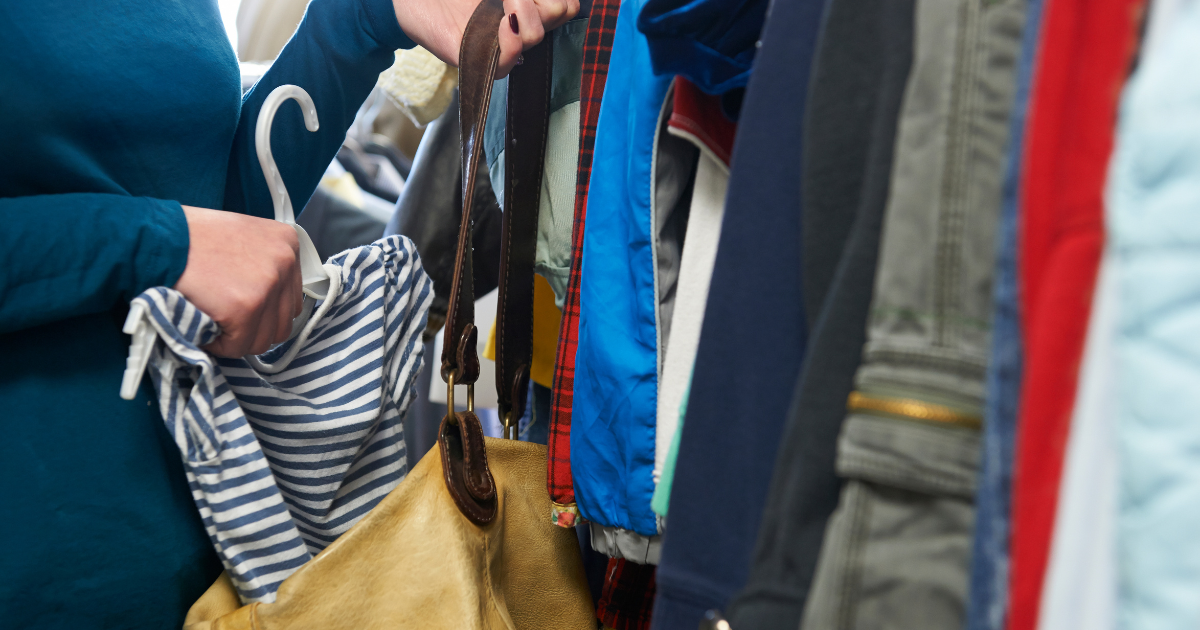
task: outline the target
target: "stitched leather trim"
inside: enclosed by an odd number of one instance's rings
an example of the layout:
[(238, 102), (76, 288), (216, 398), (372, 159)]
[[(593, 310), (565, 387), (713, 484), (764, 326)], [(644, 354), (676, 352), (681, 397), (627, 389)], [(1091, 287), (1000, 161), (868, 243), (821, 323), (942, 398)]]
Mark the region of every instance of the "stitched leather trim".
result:
[(473, 412), (466, 412), (444, 417), (440, 427), (438, 443), (442, 461), (443, 474), (447, 488), (456, 505), (466, 518), (477, 525), (486, 525), (494, 520), (497, 510), (495, 483), (488, 466), (481, 425)]

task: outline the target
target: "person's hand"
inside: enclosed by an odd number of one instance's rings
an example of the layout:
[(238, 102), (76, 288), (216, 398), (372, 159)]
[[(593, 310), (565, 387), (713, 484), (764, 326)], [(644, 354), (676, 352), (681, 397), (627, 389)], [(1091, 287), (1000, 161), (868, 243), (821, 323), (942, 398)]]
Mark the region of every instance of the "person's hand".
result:
[(174, 288), (221, 326), (222, 334), (204, 349), (216, 355), (230, 358), (265, 352), (272, 344), (284, 341), (290, 333), (292, 319), (301, 311), (303, 300), (298, 238), (293, 227), (279, 222), (230, 212), (183, 206), (188, 225), (190, 243), (186, 267)]
[[(452, 66), (457, 66), (460, 43), (468, 20), (479, 4), (479, 0), (393, 0), (397, 18), (403, 30), (412, 40)], [(506, 17), (499, 26), (500, 58), (496, 78), (504, 77), (516, 65), (519, 54), (540, 42), (546, 31), (552, 30), (574, 17), (579, 12), (579, 0), (504, 0)]]

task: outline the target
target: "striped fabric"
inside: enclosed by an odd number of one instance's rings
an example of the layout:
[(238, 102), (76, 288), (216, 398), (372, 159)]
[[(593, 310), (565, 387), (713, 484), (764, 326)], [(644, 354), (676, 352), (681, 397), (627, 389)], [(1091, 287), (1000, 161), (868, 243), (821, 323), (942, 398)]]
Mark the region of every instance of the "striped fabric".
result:
[(619, 0), (593, 0), (584, 44), (580, 96), (580, 136), (570, 272), (567, 293), (565, 297), (555, 364), (548, 446), (548, 491), (554, 504), (552, 518), (561, 527), (574, 527), (578, 515), (574, 496), (573, 479), (570, 467), (570, 429), (574, 383), (575, 359), (578, 341), (580, 278), (586, 208), (597, 125), (620, 4)]
[[(216, 359), (199, 348), (219, 335), (219, 326), (174, 290), (158, 286), (135, 298), (149, 308), (147, 319), (158, 334), (149, 367), (164, 421), (182, 454), (191, 490), (207, 531), (244, 602), (273, 601), (280, 582), (353, 525), (402, 480), (408, 471), (401, 419), (414, 397), (414, 382), (421, 369), (424, 349), (420, 339), (434, 291), (412, 243), (404, 237), (392, 236), (331, 258), (325, 269), (334, 271), (328, 299), (318, 302), (299, 336), (255, 359)], [(300, 346), (291, 362), (275, 364), (294, 344)]]

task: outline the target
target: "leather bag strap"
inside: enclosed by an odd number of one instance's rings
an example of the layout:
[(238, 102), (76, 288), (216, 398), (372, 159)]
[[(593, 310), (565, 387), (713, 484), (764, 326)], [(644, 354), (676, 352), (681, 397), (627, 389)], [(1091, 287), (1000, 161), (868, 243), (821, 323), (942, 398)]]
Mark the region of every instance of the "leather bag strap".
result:
[(501, 252), (497, 322), (496, 386), (498, 397), (498, 411), (508, 437), (515, 437), (518, 421), (524, 413), (532, 356), (534, 269), (538, 217), (546, 151), (551, 87), (552, 47), (547, 34), (547, 39), (523, 54), (524, 62), (510, 73), (507, 96), (504, 209), (501, 240)]
[(471, 202), (477, 182), (478, 164), (483, 157), (484, 133), (489, 109), (492, 84), (499, 57), (498, 28), (504, 13), (502, 0), (482, 0), (468, 22), (461, 41), (459, 63), (460, 94), (459, 105), (460, 139), (462, 150), (462, 209), (452, 284), (444, 333), (441, 373), (444, 381), (453, 376), (456, 384), (474, 385), (479, 376), (479, 362), (476, 348), (477, 334), (474, 324), (474, 301), (471, 238)]
[[(505, 190), (502, 228), (497, 323), (496, 387), (499, 401), (499, 413), (507, 428), (513, 428), (524, 412), (532, 350), (533, 271), (538, 214), (548, 128), (552, 50), (548, 39), (523, 54), (523, 62), (509, 74), (505, 150)], [(479, 374), (473, 293), (470, 200), (474, 198), (479, 163), (483, 158), (483, 138), (499, 54), (497, 31), (504, 14), (502, 0), (483, 0), (467, 23), (460, 51), (460, 118), (463, 161), (462, 194), (463, 204), (452, 285), (444, 336), (441, 371), (444, 381), (454, 372), (455, 384), (474, 384)]]
[[(448, 410), (439, 430), (438, 442), (446, 487), (459, 510), (469, 521), (482, 526), (494, 521), (497, 509), (496, 486), (489, 468), (481, 426), (473, 411), (473, 385), (479, 377), (472, 269), (472, 202), (483, 155), (483, 138), (499, 55), (498, 30), (504, 15), (502, 0), (482, 0), (466, 26), (460, 51), (460, 139), (462, 147), (462, 210), (441, 362), (442, 378), (448, 382)], [(505, 151), (505, 205), (502, 224), (497, 335), (497, 391), (506, 437), (516, 438), (516, 423), (523, 413), (532, 351), (533, 271), (539, 203), (549, 113), (551, 46), (545, 41), (524, 53), (524, 62), (509, 74)], [(453, 391), (455, 384), (468, 384), (468, 411), (460, 413), (454, 410)]]

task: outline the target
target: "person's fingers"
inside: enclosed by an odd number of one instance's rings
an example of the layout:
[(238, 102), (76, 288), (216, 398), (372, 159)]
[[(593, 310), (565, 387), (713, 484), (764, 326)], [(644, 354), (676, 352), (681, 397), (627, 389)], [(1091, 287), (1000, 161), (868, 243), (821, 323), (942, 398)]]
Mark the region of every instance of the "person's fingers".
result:
[(299, 315), (303, 305), (302, 278), (297, 265), (294, 265), (281, 287), (281, 299), (277, 310), (279, 315), (279, 323), (272, 343), (281, 343), (286, 340), (290, 334), (294, 318)]
[(233, 338), (233, 333), (223, 328), (220, 335), (211, 343), (203, 347), (204, 350), (218, 357), (231, 358), (235, 358), (242, 355), (233, 351), (233, 346), (236, 342)]
[(576, 16), (580, 8), (578, 0), (533, 0), (538, 10), (544, 29), (550, 31), (562, 25)]
[(288, 248), (280, 250), (277, 263), (278, 275), (274, 278), (271, 297), (278, 300), (267, 304), (267, 315), (274, 316), (275, 324), (270, 340), (271, 344), (281, 343), (286, 340), (290, 333), (293, 319), (299, 313), (302, 306), (302, 275), (298, 258), (299, 254), (299, 243), (294, 230), (289, 230), (283, 235)]
[(302, 278), (297, 270), (295, 282), (291, 286), (293, 288), (290, 301), (291, 307), (291, 316), (293, 319), (301, 314), (303, 309), (304, 295), (302, 289)]
[(495, 78), (500, 79), (507, 75), (515, 66), (523, 50), (523, 45), (519, 35), (513, 32), (510, 27), (511, 14), (506, 14), (505, 18), (501, 20), (499, 27), (499, 43), (500, 53)]
[(293, 317), (291, 308), (293, 300), (287, 287), (281, 287), (281, 292), (280, 301), (277, 306), (272, 309), (276, 316), (276, 324), (274, 332), (271, 339), (271, 344), (277, 344), (286, 341), (291, 331)]
[(298, 260), (295, 264), (291, 265), (285, 281), (282, 286), (282, 297), (279, 310), (281, 317), (281, 324), (276, 336), (275, 343), (281, 343), (286, 340), (291, 331), (292, 320), (299, 315), (303, 308), (303, 295), (302, 287), (303, 280)]
[(500, 57), (496, 77), (503, 77), (519, 62), (521, 53), (539, 43), (545, 35), (545, 28), (537, 5), (531, 0), (504, 0), (506, 16), (501, 22), (499, 31), (500, 47)]
[(509, 29), (519, 35), (521, 39), (523, 50), (527, 50), (541, 42), (545, 35), (547, 29), (543, 21), (538, 5), (532, 0), (507, 0), (505, 4), (508, 15)]
[(277, 288), (268, 297), (262, 308), (255, 314), (254, 319), (257, 323), (252, 341), (247, 353), (257, 355), (268, 351), (275, 341), (280, 323), (280, 314), (283, 310), (279, 304), (279, 292)]
[(251, 294), (231, 294), (226, 299), (226, 306), (229, 312), (240, 316), (228, 317), (217, 316), (216, 318), (221, 327), (221, 333), (214, 341), (204, 348), (208, 352), (221, 357), (230, 358), (237, 358), (250, 353), (256, 332), (248, 324), (257, 320), (249, 314), (257, 310), (257, 300)]

